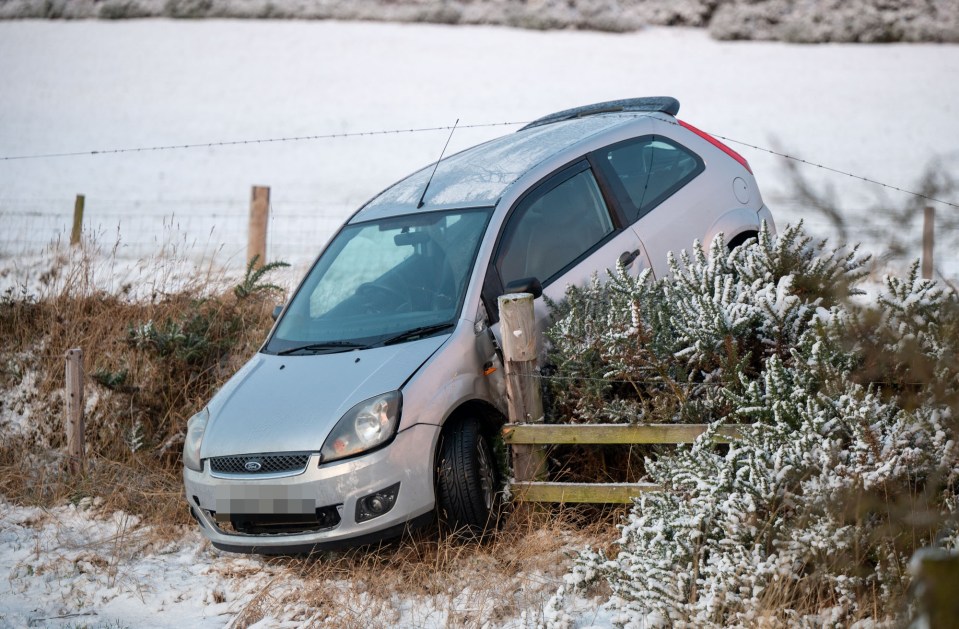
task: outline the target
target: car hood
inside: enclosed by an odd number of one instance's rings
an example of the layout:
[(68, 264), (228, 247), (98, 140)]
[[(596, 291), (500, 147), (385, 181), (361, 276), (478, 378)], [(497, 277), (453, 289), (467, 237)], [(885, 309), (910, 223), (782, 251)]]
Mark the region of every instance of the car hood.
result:
[(445, 342), (449, 335), (442, 335), (396, 345), (330, 354), (283, 356), (258, 353), (214, 396), (209, 405), (210, 417), (201, 446), (201, 458), (242, 454), (297, 451), (319, 451), (328, 435), (339, 419), (356, 404), (371, 397), (400, 388), (417, 369)]

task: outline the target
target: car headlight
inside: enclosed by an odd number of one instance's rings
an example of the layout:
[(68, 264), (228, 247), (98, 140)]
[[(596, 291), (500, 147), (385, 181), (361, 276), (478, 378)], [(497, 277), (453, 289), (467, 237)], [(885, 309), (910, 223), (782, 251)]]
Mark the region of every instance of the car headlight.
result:
[(394, 436), (399, 422), (401, 399), (400, 391), (393, 391), (366, 400), (354, 406), (340, 419), (325, 441), (321, 450), (321, 461), (327, 462), (352, 456), (370, 450), (387, 442)]
[(189, 419), (187, 426), (187, 432), (184, 445), (183, 456), (184, 465), (189, 469), (200, 472), (203, 470), (202, 462), (200, 458), (200, 449), (202, 441), (209, 418), (209, 410), (205, 408)]

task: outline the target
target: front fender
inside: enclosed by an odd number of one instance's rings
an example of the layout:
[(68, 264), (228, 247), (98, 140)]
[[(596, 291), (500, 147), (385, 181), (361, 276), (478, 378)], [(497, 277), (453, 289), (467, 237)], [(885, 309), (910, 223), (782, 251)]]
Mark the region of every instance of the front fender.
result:
[[(452, 336), (403, 387), (403, 409), (399, 431), (416, 424), (442, 425), (453, 412), (468, 400), (482, 402), (494, 408), (499, 408), (498, 398), (504, 397), (497, 386), (502, 378), (501, 366), (485, 330), (477, 333), (472, 324), (465, 322), (459, 326)], [(488, 373), (487, 361), (492, 361), (497, 370)]]

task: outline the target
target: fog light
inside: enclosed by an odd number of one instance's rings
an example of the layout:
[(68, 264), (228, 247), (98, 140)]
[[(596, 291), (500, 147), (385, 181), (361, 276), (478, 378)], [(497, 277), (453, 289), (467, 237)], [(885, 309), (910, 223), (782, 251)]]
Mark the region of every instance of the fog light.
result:
[(366, 521), (382, 515), (390, 511), (395, 504), (400, 484), (399, 482), (387, 488), (361, 498), (357, 502), (355, 519), (357, 523)]

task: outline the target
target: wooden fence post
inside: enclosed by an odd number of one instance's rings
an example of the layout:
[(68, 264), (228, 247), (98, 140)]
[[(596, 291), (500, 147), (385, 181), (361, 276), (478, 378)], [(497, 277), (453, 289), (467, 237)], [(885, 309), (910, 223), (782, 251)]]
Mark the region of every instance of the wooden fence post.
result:
[(66, 360), (65, 374), (66, 388), (66, 414), (65, 423), (67, 450), (70, 462), (70, 469), (72, 473), (85, 473), (84, 419), (83, 414), (84, 401), (83, 396), (83, 354), (81, 349), (75, 348), (67, 351), (65, 356)]
[(923, 237), (922, 272), (922, 278), (927, 279), (932, 279), (934, 264), (933, 252), (934, 248), (934, 223), (935, 211), (933, 206), (926, 206), (924, 213)]
[(82, 223), (85, 201), (85, 196), (81, 194), (76, 195), (72, 227), (70, 241), (71, 246), (76, 245), (80, 243), (82, 227)]
[(252, 190), (248, 238), (248, 245), (247, 262), (258, 256), (257, 266), (263, 266), (266, 262), (266, 246), (268, 219), (270, 200), (270, 188), (265, 186), (254, 186)]
[(916, 600), (918, 617), (911, 626), (927, 627), (934, 629), (956, 627), (959, 611), (959, 553), (939, 548), (922, 548), (913, 555), (909, 566), (914, 578), (912, 589)]
[[(543, 423), (544, 415), (540, 385), (537, 370), (538, 352), (532, 293), (516, 293), (500, 296), (498, 300), (507, 392), (509, 423)], [(512, 450), (513, 473), (516, 480), (545, 480), (546, 470), (546, 458), (543, 446), (531, 445), (516, 446)]]

